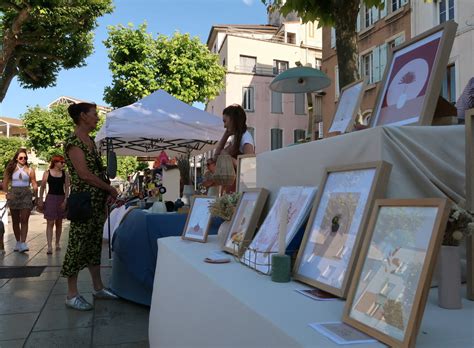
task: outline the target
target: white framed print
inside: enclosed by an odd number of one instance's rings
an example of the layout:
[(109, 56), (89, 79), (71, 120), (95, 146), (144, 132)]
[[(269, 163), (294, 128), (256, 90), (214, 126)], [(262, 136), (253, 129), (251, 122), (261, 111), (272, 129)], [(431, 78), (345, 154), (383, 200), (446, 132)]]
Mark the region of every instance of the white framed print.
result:
[(209, 206), (211, 203), (215, 202), (216, 197), (206, 196), (194, 196), (191, 208), (187, 218), (184, 230), (182, 235), (182, 239), (184, 239), (206, 243), (211, 219), (211, 217)]

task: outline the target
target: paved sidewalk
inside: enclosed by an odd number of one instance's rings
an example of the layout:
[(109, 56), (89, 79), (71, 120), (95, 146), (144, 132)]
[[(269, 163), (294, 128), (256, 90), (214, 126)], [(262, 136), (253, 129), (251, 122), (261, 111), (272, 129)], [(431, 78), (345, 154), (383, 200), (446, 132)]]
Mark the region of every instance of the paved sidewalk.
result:
[[(45, 230), (46, 226), (42, 214), (35, 213), (31, 216), (29, 233), (27, 241), (30, 251), (22, 254), (12, 251), (16, 241), (9, 223), (5, 236), (5, 245), (6, 255), (0, 257), (0, 266), (46, 265), (44, 272), (38, 277), (7, 279), (0, 279), (0, 348), (21, 347), (148, 347), (148, 324), (149, 308), (123, 300), (94, 300), (94, 310), (85, 313), (65, 308), (64, 302), (67, 291), (66, 279), (59, 276), (60, 270), (68, 239), (68, 222), (64, 223), (60, 251), (53, 251), (53, 255), (47, 255)], [(89, 301), (93, 301), (91, 280), (87, 270), (83, 270), (79, 275), (79, 291)], [(111, 273), (111, 262), (108, 258), (107, 244), (104, 244), (102, 256), (102, 273), (104, 284), (108, 284), (108, 280)]]

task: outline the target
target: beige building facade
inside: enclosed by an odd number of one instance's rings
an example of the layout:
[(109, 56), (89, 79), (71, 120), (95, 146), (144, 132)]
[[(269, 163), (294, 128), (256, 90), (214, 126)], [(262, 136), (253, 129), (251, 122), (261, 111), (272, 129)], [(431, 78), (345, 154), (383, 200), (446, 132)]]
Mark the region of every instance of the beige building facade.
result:
[(302, 24), (298, 17), (278, 23), (278, 19), (272, 22), (278, 25), (226, 25), (212, 26), (207, 43), (210, 50), (219, 55), (220, 62), (227, 70), (225, 78), (225, 87), (217, 97), (206, 104), (206, 111), (220, 116), (226, 106), (236, 103), (242, 105), (247, 115), (247, 125), (254, 138), (257, 153), (277, 149), (294, 143), (299, 139), (304, 138), (308, 120), (306, 102), (304, 94), (284, 94), (272, 92), (269, 86), (274, 77), (286, 69), (294, 67), (298, 64), (320, 68), (322, 56), (322, 30), (317, 28), (317, 23)]

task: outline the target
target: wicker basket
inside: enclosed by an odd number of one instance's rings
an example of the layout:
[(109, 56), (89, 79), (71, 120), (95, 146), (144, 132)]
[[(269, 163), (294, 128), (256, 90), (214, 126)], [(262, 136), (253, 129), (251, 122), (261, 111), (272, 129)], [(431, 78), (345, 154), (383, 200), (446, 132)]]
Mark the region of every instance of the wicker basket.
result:
[(216, 165), (216, 170), (213, 176), (213, 180), (219, 185), (227, 186), (231, 185), (235, 182), (236, 175), (231, 155), (218, 155)]

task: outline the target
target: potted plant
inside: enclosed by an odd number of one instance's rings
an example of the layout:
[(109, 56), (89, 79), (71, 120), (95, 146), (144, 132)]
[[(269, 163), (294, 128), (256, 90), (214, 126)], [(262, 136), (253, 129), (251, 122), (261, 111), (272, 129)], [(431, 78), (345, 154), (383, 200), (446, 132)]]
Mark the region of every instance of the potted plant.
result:
[(461, 241), (474, 233), (474, 215), (456, 204), (452, 204), (445, 232), (443, 237), (443, 241), (438, 262), (438, 298), (439, 306), (443, 308), (454, 309), (461, 308), (461, 267), (459, 246)]

